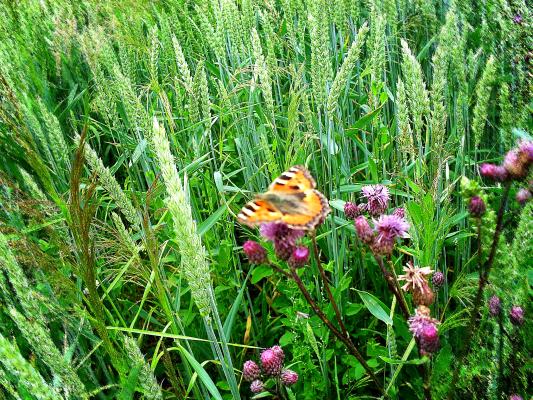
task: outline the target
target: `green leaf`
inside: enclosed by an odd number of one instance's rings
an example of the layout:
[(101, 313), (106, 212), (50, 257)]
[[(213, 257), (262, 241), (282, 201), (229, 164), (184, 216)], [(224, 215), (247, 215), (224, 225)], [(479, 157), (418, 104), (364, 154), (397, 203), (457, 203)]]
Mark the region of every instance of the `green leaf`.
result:
[(245, 279), (241, 288), (236, 298), (224, 323), (223, 328), (226, 340), (230, 340), (231, 332), (239, 309), (241, 304), (245, 288), (249, 277), (252, 269), (248, 274)]
[(216, 222), (225, 214), (227, 208), (226, 204), (225, 204), (221, 206), (205, 220), (197, 226), (197, 233), (201, 236), (202, 236), (211, 229)]
[(138, 382), (139, 376), (142, 366), (143, 365), (139, 364), (135, 366), (130, 372), (124, 385), (121, 391), (118, 396), (118, 400), (132, 400), (134, 395), (136, 386)]
[(272, 275), (273, 274), (273, 270), (271, 267), (267, 266), (258, 266), (253, 270), (252, 275), (251, 281), (254, 285), (255, 284), (264, 278)]
[(209, 392), (210, 392), (214, 399), (219, 400), (223, 400), (221, 395), (216, 386), (210, 377), (202, 366), (184, 347), (179, 344), (176, 345), (180, 351), (185, 357), (189, 363), (195, 371), (202, 382)]
[(427, 363), (430, 359), (427, 357), (405, 361), (405, 360), (398, 359), (394, 359), (387, 357), (383, 356), (379, 356), (382, 360), (389, 364), (398, 365), (402, 365), (406, 364), (411, 365), (419, 365)]
[(358, 293), (367, 309), (369, 310), (371, 314), (388, 325), (393, 325), (393, 321), (389, 315), (390, 311), (388, 312), (384, 311), (384, 306), (380, 305), (380, 301), (374, 296), (368, 292), (362, 291), (357, 290)]

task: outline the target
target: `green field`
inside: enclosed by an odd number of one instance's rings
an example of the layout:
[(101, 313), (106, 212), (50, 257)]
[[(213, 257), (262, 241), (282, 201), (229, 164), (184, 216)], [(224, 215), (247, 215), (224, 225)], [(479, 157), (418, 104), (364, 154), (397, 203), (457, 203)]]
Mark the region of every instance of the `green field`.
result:
[(533, 374), (531, 329), (533, 270), (533, 100), (533, 41), (530, 5), (524, 0), (410, 0), (0, 0), (0, 400), (25, 399), (282, 399), (286, 400), (423, 399), (530, 399)]

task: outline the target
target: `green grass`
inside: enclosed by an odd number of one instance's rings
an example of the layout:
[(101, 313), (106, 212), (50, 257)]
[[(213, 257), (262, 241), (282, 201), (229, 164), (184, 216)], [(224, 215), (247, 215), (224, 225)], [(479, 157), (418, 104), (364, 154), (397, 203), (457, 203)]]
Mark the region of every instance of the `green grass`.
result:
[[(390, 261), (397, 275), (409, 260), (445, 273), (446, 281), (431, 310), (443, 323), (439, 328), (441, 351), (423, 364), (434, 399), (445, 398), (477, 287), (478, 267), (475, 221), (468, 217), (467, 199), (481, 190), (488, 205), (482, 236), (487, 254), (503, 187), (490, 182), (460, 191), (461, 177), (479, 181), (478, 164), (483, 161), (499, 162), (505, 152), (531, 133), (530, 11), (521, 0), (460, 1), (322, 0), (192, 0), (132, 1), (0, 0), (0, 353), (10, 355), (0, 358), (0, 399), (134, 399), (238, 399), (252, 396), (240, 372), (244, 360), (256, 359), (262, 349), (279, 343), (285, 349), (286, 361), (301, 377), (285, 398), (379, 398), (363, 367), (313, 312), (295, 283), (267, 266), (250, 266), (241, 249), (247, 239), (261, 240), (258, 231), (240, 225), (235, 218), (241, 207), (288, 167), (306, 164), (334, 210), (317, 232), (321, 260), (350, 336), (392, 399), (421, 399), (423, 383), (410, 331), (371, 253), (356, 237), (353, 225), (343, 214), (344, 202), (359, 199), (362, 185), (380, 183), (390, 188), (392, 207), (405, 206), (411, 226), (410, 239), (402, 242)], [(503, 329), (485, 310), (457, 386), (456, 398), (507, 398), (512, 392), (527, 397), (531, 345), (506, 317)], [(532, 236), (531, 203), (524, 208), (511, 200), (505, 214), (505, 229), (485, 296), (501, 295), (505, 307), (521, 303), (530, 315)], [(300, 274), (303, 282), (331, 321), (335, 315), (314, 259)], [(512, 187), (513, 196), (524, 181)], [(265, 243), (272, 260), (274, 249)]]

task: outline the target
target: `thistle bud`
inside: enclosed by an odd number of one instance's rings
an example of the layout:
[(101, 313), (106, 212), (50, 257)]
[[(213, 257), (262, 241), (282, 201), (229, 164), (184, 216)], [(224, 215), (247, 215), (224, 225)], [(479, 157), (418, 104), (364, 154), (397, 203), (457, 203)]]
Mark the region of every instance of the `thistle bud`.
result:
[(272, 349), (266, 349), (261, 354), (261, 362), (262, 368), (266, 375), (271, 376), (275, 376), (279, 375), (282, 369), (283, 363), (283, 359), (277, 351)]
[(499, 297), (495, 295), (493, 295), (489, 300), (488, 306), (489, 308), (489, 314), (493, 317), (495, 317), (499, 315), (501, 311), (501, 301)]
[(259, 366), (253, 361), (249, 360), (244, 363), (243, 370), (243, 377), (246, 381), (251, 382), (259, 378), (261, 374), (261, 372)]
[(480, 173), (483, 177), (497, 181), (503, 182), (508, 178), (508, 174), (506, 169), (502, 166), (498, 166), (493, 164), (486, 163), (481, 164), (479, 169)]
[(366, 217), (362, 216), (358, 216), (355, 220), (355, 226), (357, 234), (361, 241), (367, 244), (372, 243), (374, 238), (374, 232), (370, 226)]
[(435, 272), (432, 278), (432, 283), (435, 291), (437, 291), (444, 285), (445, 281), (445, 277), (443, 273), (439, 271), (438, 271), (436, 272)]
[(516, 200), (522, 205), (526, 205), (525, 204), (531, 197), (532, 196), (530, 191), (528, 189), (522, 188), (517, 192), (516, 196)]
[(252, 382), (250, 386), (250, 390), (254, 393), (260, 393), (264, 391), (264, 383), (260, 380), (257, 379)]
[(309, 250), (307, 247), (303, 246), (299, 246), (294, 249), (288, 261), (289, 265), (293, 268), (299, 268), (304, 266), (307, 264), (309, 257)]
[(527, 164), (523, 161), (525, 161), (518, 150), (513, 149), (513, 150), (508, 151), (504, 158), (503, 166), (509, 174), (514, 178), (523, 178), (527, 173)]
[(290, 386), (295, 384), (298, 380), (298, 374), (291, 370), (287, 369), (282, 371), (281, 376), (281, 383), (286, 386)]
[(524, 310), (519, 306), (513, 306), (510, 311), (509, 314), (510, 319), (512, 324), (516, 325), (517, 326), (521, 326), (524, 322)]
[(486, 207), (484, 202), (482, 198), (478, 196), (474, 196), (470, 199), (469, 208), (470, 212), (473, 217), (477, 217), (478, 218), (482, 216), (485, 212), (486, 211)]
[(344, 206), (344, 211), (346, 218), (350, 220), (354, 220), (356, 217), (360, 215), (361, 211), (358, 206), (357, 204), (350, 202), (346, 202)]
[(243, 250), (249, 260), (251, 264), (264, 264), (267, 260), (267, 253), (262, 245), (254, 241), (248, 240), (243, 245)]

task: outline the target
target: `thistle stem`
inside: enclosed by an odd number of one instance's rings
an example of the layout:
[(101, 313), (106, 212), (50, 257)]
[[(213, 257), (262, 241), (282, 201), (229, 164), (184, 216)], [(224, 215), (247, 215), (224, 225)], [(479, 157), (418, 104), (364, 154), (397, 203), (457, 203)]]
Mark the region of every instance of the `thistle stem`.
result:
[[(471, 349), (471, 343), (479, 317), (479, 310), (483, 295), (483, 291), (486, 284), (493, 264), (503, 225), (503, 216), (506, 206), (510, 190), (511, 182), (506, 182), (501, 202), (497, 215), (496, 226), (490, 251), (489, 256), (484, 264), (480, 264), (478, 289), (470, 317), (470, 320), (466, 334), (464, 345), (459, 355), (448, 394), (447, 398), (451, 400), (454, 394), (459, 376), (459, 372), (463, 364)], [(478, 255), (481, 259), (481, 254)]]
[(291, 274), (293, 279), (296, 283), (308, 303), (317, 315), (334, 335), (343, 342), (350, 352), (361, 364), (381, 394), (385, 394), (382, 386), (370, 367), (350, 339), (340, 332), (331, 322), (312, 298), (302, 281), (298, 275), (295, 268), (291, 268)]
[(316, 240), (316, 233), (314, 230), (311, 235), (313, 246), (314, 255), (317, 263), (317, 266), (320, 272), (321, 277), (323, 281), (324, 287), (335, 312), (337, 321), (341, 329), (343, 334), (351, 341), (349, 335), (345, 326), (342, 320), (341, 314), (337, 304), (330, 289), (327, 277), (323, 268), (320, 260), (318, 248)]
[(406, 320), (410, 317), (410, 313), (405, 299), (402, 293), (398, 288), (397, 282), (395, 278), (385, 266), (381, 257), (375, 254), (373, 254), (382, 272), (389, 289), (392, 294), (396, 297), (401, 309), (404, 316)]

